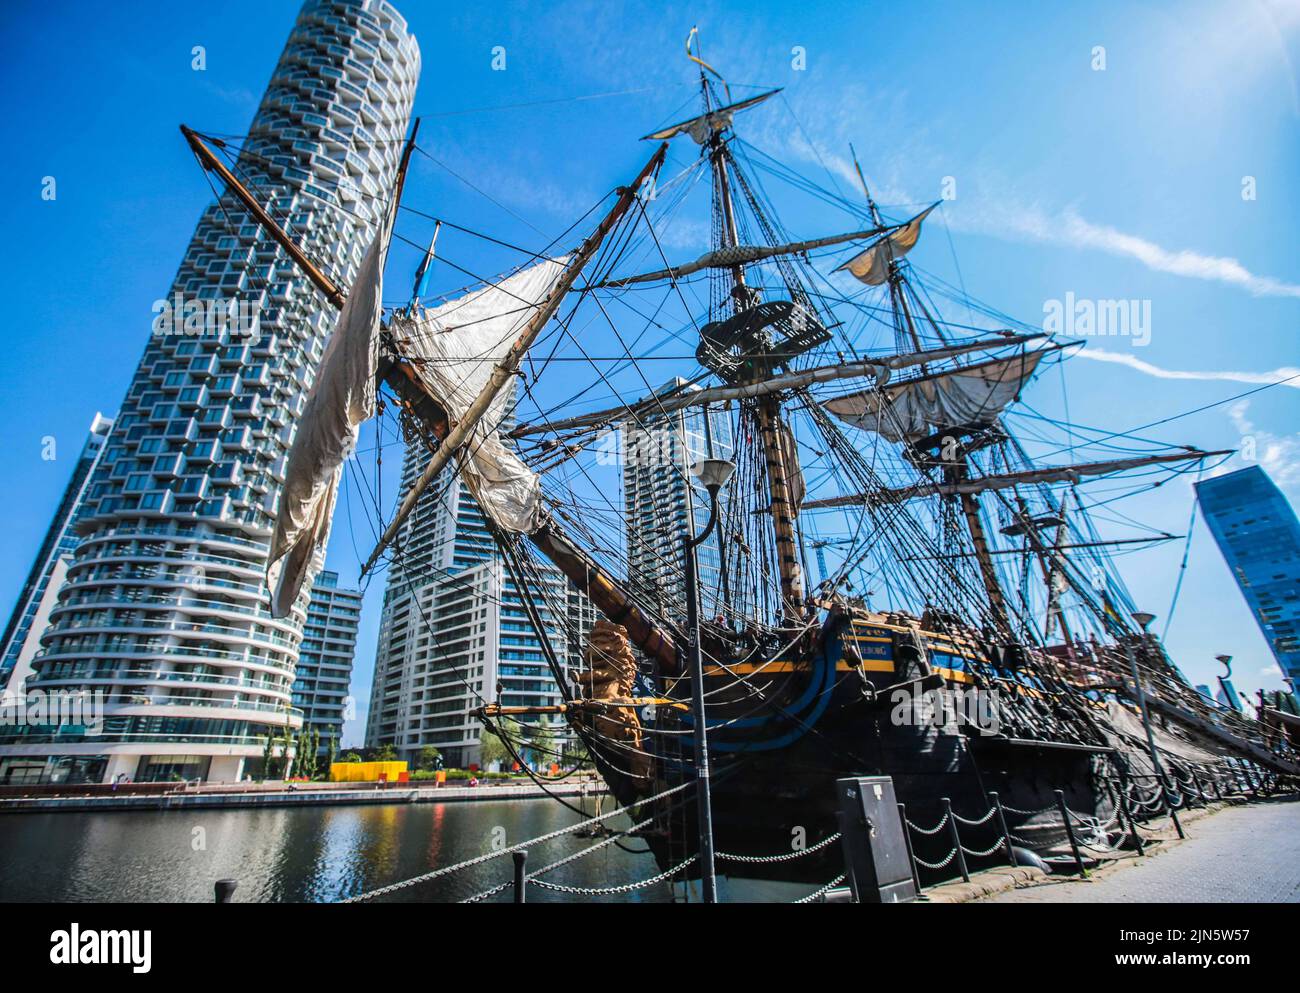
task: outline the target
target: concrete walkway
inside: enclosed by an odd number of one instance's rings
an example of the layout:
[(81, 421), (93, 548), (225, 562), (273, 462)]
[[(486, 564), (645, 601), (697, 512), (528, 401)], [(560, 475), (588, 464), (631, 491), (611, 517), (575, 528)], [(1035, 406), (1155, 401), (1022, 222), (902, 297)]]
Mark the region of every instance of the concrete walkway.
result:
[(1091, 880), (1046, 880), (1032, 886), (981, 899), (978, 903), (1112, 903), (1147, 902), (1300, 903), (1300, 800), (1232, 807), (1188, 824), (1186, 841), (1163, 847), (1160, 853), (1115, 866)]

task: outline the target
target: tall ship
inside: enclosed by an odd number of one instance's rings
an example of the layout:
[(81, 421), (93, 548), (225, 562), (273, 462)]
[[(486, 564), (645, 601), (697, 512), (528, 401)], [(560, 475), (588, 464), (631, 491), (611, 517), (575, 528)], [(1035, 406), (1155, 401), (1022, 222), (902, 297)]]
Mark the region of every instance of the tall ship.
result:
[[(552, 245), (525, 249), (440, 219), (416, 284), (456, 238), (488, 237), (515, 261), (493, 279), (464, 271), (462, 290), (384, 307), (384, 265), (412, 151), (413, 133), (383, 222), (351, 288), (335, 285), (240, 183), (201, 134), (185, 131), (200, 159), (342, 311), (299, 425), (286, 472), (268, 576), (274, 613), (288, 613), (319, 565), (340, 480), (367, 418), (395, 419), (407, 444), (427, 448), (427, 467), (395, 506), (376, 506), (384, 528), (366, 570), (402, 558), (401, 526), (423, 494), (460, 480), (483, 510), (504, 567), (520, 590), (563, 700), (555, 706), (509, 707), (483, 699), (478, 716), (517, 755), (545, 756), (552, 780), (593, 762), (664, 871), (684, 880), (700, 873), (696, 780), (708, 771), (714, 845), (737, 858), (745, 875), (789, 881), (824, 880), (837, 864), (837, 779), (886, 774), (912, 817), (929, 822), (947, 808), (980, 813), (996, 791), (1014, 836), (1049, 850), (1060, 834), (1054, 796), (1104, 823), (1125, 783), (1228, 769), (1285, 777), (1300, 771), (1288, 741), (1243, 714), (1215, 706), (1192, 688), (1132, 604), (1115, 559), (1171, 535), (1146, 529), (1119, 538), (1097, 509), (1232, 454), (1156, 444), (1115, 431), (1059, 423), (1027, 405), (1037, 376), (1068, 361), (1078, 344), (1008, 317), (917, 266), (911, 258), (938, 203), (895, 212), (878, 205), (859, 167), (856, 190), (829, 189), (745, 138), (745, 123), (780, 106), (779, 90), (738, 94), (687, 44), (698, 73), (698, 106), (645, 136), (650, 158)], [(776, 186), (783, 204), (805, 195), (843, 222), (827, 231), (785, 225), (773, 206)], [(595, 608), (594, 627), (564, 603), (576, 594)], [(679, 252), (707, 227), (707, 251)]]

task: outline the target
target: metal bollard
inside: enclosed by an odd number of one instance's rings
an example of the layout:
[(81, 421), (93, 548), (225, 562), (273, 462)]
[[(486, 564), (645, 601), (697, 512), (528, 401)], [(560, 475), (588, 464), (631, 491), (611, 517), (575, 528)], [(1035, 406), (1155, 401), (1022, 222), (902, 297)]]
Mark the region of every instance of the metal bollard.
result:
[(898, 803), (898, 809), (902, 825), (906, 848), (914, 884), (918, 895), (922, 892), (918, 869), (911, 839), (911, 830), (908, 824), (905, 804)]
[(215, 903), (220, 904), (228, 904), (233, 902), (233, 896), (238, 884), (236, 880), (230, 879), (219, 879), (214, 884), (214, 891)]
[(526, 884), (525, 866), (527, 858), (527, 850), (520, 850), (512, 853), (514, 868), (514, 903), (521, 904), (526, 902), (525, 896)]
[(955, 848), (957, 862), (964, 882), (970, 882), (970, 877), (961, 843), (956, 819), (953, 815), (950, 798), (941, 798), (943, 803), (946, 817), (950, 828), (950, 832)]
[(1009, 865), (1014, 867), (1016, 863), (1011, 836), (1005, 820), (1004, 812), (998, 792), (990, 792), (988, 795), (991, 799), (997, 813), (997, 818), (1003, 838)]
[(1068, 809), (1066, 805), (1063, 791), (1055, 790), (1058, 808), (1061, 814), (1066, 832), (1081, 878), (1087, 878), (1087, 871), (1082, 859), (1081, 853), (1075, 836)]

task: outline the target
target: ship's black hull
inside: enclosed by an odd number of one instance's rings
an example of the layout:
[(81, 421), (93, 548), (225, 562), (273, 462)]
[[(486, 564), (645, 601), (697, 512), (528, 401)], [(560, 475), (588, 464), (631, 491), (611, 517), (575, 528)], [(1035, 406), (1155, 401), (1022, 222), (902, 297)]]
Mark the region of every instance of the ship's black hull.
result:
[[(1014, 843), (1042, 850), (1065, 844), (1055, 791), (1060, 790), (1072, 812), (1108, 820), (1114, 811), (1108, 778), (1124, 766), (1100, 735), (1080, 741), (1088, 726), (1074, 713), (1055, 723), (1047, 692), (1016, 687), (1022, 706), (1005, 710), (1061, 731), (1057, 739), (1017, 737), (1016, 728), (979, 726), (950, 713), (918, 711), (910, 702), (973, 690), (975, 678), (948, 643), (949, 655), (927, 651), (925, 659), (942, 659), (944, 667), (916, 666), (886, 629), (841, 618), (831, 620), (815, 646), (800, 659), (707, 669), (713, 828), (719, 874), (822, 884), (843, 871), (843, 854), (838, 843), (818, 845), (839, 831), (838, 778), (888, 775), (914, 829), (911, 833), (917, 859), (936, 866), (954, 847), (949, 827), (929, 834), (948, 808), (974, 825), (958, 823), (962, 845), (973, 852), (987, 852), (1002, 840), (997, 816), (985, 818), (997, 793)], [(696, 853), (699, 839), (695, 790), (691, 786), (640, 807), (641, 817), (654, 816), (654, 827), (642, 833), (663, 870), (682, 865)], [(660, 715), (648, 737), (656, 751), (655, 794), (694, 782), (690, 716), (673, 710)], [(607, 778), (625, 804), (648, 791), (606, 771)], [(939, 870), (922, 870), (923, 884), (958, 871), (951, 859)], [(973, 867), (1007, 860), (1004, 847), (988, 856), (967, 856)], [(699, 875), (697, 861), (683, 871), (684, 878)]]

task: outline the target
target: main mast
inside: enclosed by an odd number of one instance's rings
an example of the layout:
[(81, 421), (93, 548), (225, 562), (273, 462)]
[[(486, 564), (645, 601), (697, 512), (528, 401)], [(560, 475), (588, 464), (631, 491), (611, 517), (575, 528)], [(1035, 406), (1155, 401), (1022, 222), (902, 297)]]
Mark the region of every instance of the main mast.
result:
[[(791, 485), (792, 478), (799, 471), (797, 447), (784, 442), (780, 393), (772, 393), (756, 398), (753, 410), (764, 452), (770, 502), (768, 510), (772, 520), (781, 586), (782, 620), (791, 627), (801, 623), (804, 597), (804, 582), (798, 545), (796, 512)], [(725, 128), (710, 127), (708, 141), (709, 157), (721, 211), (721, 248), (737, 249), (740, 243), (728, 167)], [(730, 268), (732, 283), (731, 297), (734, 316), (739, 317), (758, 303), (758, 291), (746, 286), (744, 264), (738, 262)], [(707, 75), (701, 62), (700, 79), (707, 121), (713, 110)], [(760, 363), (758, 368), (766, 368), (767, 363)]]

